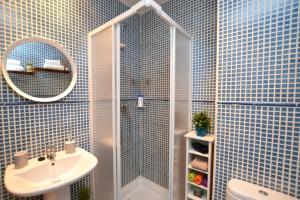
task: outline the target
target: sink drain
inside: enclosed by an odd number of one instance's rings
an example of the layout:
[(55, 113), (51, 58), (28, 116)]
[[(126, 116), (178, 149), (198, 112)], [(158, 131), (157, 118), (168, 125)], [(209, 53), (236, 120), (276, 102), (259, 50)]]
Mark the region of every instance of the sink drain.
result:
[(264, 196), (268, 196), (268, 193), (267, 192), (263, 190), (259, 190), (258, 192), (262, 195)]
[(51, 183), (57, 183), (61, 181), (62, 180), (56, 180)]

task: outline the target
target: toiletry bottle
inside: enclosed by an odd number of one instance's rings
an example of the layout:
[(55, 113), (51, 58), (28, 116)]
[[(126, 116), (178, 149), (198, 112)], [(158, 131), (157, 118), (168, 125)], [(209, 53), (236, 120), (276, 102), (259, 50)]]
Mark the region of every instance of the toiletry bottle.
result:
[(25, 71), (28, 72), (33, 72), (33, 66), (32, 62), (27, 62), (29, 63), (26, 63)]
[(143, 107), (143, 96), (142, 95), (138, 95), (138, 107)]
[(70, 133), (68, 136), (68, 141), (65, 142), (64, 149), (66, 154), (70, 154), (76, 152), (76, 142), (73, 140), (72, 139)]

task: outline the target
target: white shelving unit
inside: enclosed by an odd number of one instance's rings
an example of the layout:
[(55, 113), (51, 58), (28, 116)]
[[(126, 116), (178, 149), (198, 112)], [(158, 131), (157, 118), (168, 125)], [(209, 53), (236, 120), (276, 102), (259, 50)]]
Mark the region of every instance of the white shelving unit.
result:
[[(213, 168), (213, 154), (214, 156), (213, 148), (215, 137), (213, 134), (205, 135), (207, 136), (201, 137), (197, 136), (195, 131), (191, 131), (185, 135), (186, 139), (186, 155), (186, 185), (185, 192), (186, 200), (211, 200), (212, 198), (212, 188)], [(188, 178), (188, 174), (192, 171), (193, 171), (197, 173), (200, 173), (207, 177), (207, 187), (205, 187), (189, 181)], [(193, 168), (190, 164), (194, 157), (199, 157), (206, 158), (208, 162), (208, 169), (209, 170), (205, 171), (198, 169)], [(208, 153), (204, 154), (195, 150), (192, 146), (192, 142), (196, 142), (206, 146), (208, 149)], [(197, 188), (206, 192), (206, 196), (204, 196), (201, 198), (198, 197), (193, 194), (193, 187)]]

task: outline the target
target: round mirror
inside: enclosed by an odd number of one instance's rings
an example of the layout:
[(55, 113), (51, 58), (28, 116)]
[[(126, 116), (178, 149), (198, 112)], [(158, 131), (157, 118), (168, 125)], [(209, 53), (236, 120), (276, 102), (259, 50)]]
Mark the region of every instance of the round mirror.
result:
[(46, 102), (55, 101), (64, 97), (72, 90), (75, 84), (77, 76), (77, 72), (75, 63), (65, 49), (58, 44), (50, 40), (42, 38), (25, 38), (27, 39), (20, 40), (14, 43), (4, 54), (2, 62), (2, 70), (4, 78), (12, 89), (24, 97), (35, 101)]

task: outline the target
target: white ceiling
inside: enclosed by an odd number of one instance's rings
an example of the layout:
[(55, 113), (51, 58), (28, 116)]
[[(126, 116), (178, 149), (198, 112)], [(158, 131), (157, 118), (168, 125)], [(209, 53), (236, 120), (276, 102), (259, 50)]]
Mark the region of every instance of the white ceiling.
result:
[[(134, 5), (140, 1), (141, 0), (118, 0), (120, 1), (126, 5), (130, 7)], [(161, 4), (169, 0), (155, 0), (155, 2), (158, 2), (156, 3)]]

